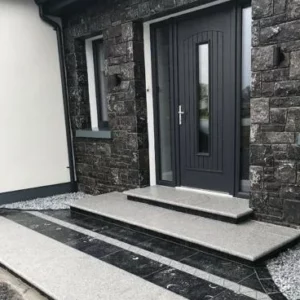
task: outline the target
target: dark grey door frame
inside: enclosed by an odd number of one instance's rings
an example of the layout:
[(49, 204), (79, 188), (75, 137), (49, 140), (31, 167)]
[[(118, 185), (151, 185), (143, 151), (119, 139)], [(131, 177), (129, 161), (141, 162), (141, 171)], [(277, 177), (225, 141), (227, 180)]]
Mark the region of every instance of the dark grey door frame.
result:
[[(151, 49), (153, 56), (152, 66), (153, 72), (153, 88), (154, 110), (155, 149), (156, 157), (156, 165), (160, 166), (158, 134), (158, 130), (157, 97), (156, 98), (157, 88), (155, 58), (156, 55), (154, 39), (154, 33), (156, 28), (162, 26), (163, 24), (169, 26), (169, 38), (171, 46), (169, 52), (171, 62), (169, 68), (169, 73), (175, 75), (170, 77), (170, 84), (174, 87), (170, 89), (171, 105), (171, 111), (172, 151), (172, 167), (174, 176), (173, 181), (168, 182), (160, 179), (159, 168), (156, 168), (156, 172), (157, 184), (171, 186), (180, 186), (180, 161), (179, 148), (180, 150), (179, 128), (177, 120), (177, 109), (179, 104), (178, 91), (178, 84), (179, 80), (178, 75), (177, 50), (177, 22), (193, 16), (201, 15), (204, 12), (201, 10), (196, 12), (168, 19), (168, 20), (157, 23), (151, 24)], [(233, 34), (235, 38), (235, 57), (236, 57), (233, 70), (233, 76), (235, 79), (235, 98), (236, 108), (234, 114), (236, 125), (234, 135), (235, 144), (234, 151), (235, 149), (234, 174), (234, 180), (231, 192), (234, 196), (248, 197), (247, 194), (240, 193), (240, 124), (240, 101), (241, 89), (240, 85), (241, 81), (241, 31), (242, 21), (241, 17), (242, 8), (251, 5), (251, 0), (236, 0), (227, 3), (211, 7), (205, 10), (215, 9), (216, 10), (231, 5), (234, 12), (234, 30)]]

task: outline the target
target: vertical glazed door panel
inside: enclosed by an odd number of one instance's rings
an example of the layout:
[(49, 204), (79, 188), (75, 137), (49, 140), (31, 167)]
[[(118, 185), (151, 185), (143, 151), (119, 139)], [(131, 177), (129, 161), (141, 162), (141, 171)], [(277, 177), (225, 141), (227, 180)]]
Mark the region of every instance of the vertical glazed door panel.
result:
[(235, 117), (235, 87), (234, 80), (235, 76), (234, 53), (235, 46), (234, 41), (234, 9), (226, 6), (219, 10), (214, 9), (177, 22), (177, 36), (176, 45), (178, 55), (177, 59), (178, 65), (178, 95), (179, 105), (183, 113), (182, 119), (178, 121), (180, 148), (180, 182), (182, 186), (186, 186), (205, 189), (216, 190), (233, 193), (234, 189)]

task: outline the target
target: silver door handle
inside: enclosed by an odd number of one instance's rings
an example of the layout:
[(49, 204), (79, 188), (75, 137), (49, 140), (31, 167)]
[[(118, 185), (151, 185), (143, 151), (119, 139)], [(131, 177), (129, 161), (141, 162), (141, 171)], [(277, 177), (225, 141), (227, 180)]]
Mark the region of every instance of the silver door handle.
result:
[(182, 125), (182, 114), (183, 116), (185, 112), (182, 110), (182, 105), (179, 105), (178, 110), (179, 121), (179, 125)]

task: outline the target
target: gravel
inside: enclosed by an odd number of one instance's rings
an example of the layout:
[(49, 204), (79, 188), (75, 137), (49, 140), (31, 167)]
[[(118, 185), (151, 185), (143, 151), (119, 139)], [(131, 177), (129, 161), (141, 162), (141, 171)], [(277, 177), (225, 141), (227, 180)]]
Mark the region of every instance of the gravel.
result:
[(277, 257), (273, 259), (268, 262), (267, 266), (272, 277), (274, 281), (284, 295), (290, 300), (300, 300), (300, 242), (297, 246), (281, 254)]
[(23, 300), (23, 299), (19, 293), (15, 290), (10, 285), (5, 282), (0, 282), (0, 300)]
[(10, 209), (27, 210), (56, 210), (69, 209), (70, 205), (80, 199), (87, 197), (89, 195), (79, 192), (77, 193), (72, 193), (59, 195), (43, 198), (39, 198), (32, 200), (18, 202), (10, 204), (2, 205), (1, 204), (0, 208)]

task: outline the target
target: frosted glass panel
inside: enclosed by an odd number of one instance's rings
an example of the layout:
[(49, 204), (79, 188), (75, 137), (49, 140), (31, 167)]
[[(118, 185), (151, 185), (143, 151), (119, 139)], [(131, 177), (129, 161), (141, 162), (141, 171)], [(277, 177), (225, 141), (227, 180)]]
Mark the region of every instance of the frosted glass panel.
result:
[(199, 109), (198, 115), (199, 121), (199, 153), (207, 153), (209, 150), (210, 128), (210, 118), (209, 83), (209, 44), (202, 44), (198, 46), (198, 56), (199, 62), (198, 60), (199, 66), (198, 65), (199, 73), (199, 77), (198, 75), (199, 81), (198, 85)]
[(157, 63), (156, 67), (157, 71), (157, 90), (158, 112), (159, 143), (160, 159), (160, 179), (166, 181), (171, 181), (173, 180), (171, 144), (171, 127), (170, 104), (170, 96), (169, 59), (169, 31), (168, 27), (156, 28), (156, 56)]
[(249, 191), (250, 187), (249, 182), (249, 148), (250, 126), (250, 95), (251, 73), (251, 31), (252, 15), (252, 11), (251, 7), (243, 8), (242, 15), (242, 50), (241, 89), (241, 131), (240, 154), (241, 161), (240, 163), (241, 169), (240, 173), (241, 185), (241, 191)]

